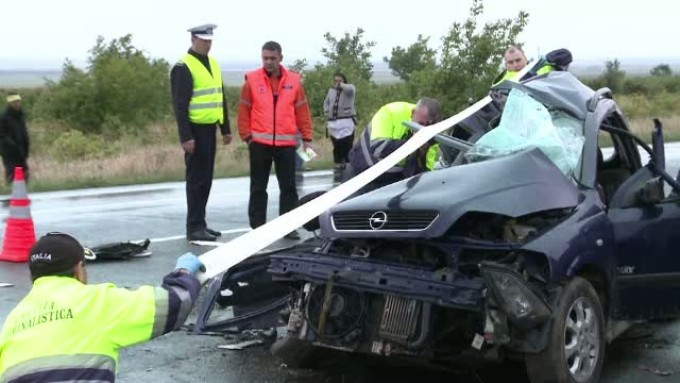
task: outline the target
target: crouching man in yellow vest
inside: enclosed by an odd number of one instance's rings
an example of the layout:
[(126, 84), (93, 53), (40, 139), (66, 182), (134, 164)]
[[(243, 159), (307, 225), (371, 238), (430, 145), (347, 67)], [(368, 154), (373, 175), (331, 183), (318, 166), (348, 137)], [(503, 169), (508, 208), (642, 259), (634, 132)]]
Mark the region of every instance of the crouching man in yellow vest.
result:
[[(442, 117), (442, 108), (438, 100), (423, 97), (416, 104), (400, 101), (392, 102), (382, 106), (373, 116), (370, 123), (360, 137), (359, 142), (354, 145), (349, 155), (351, 167), (349, 176), (354, 177), (386, 157), (406, 142), (412, 135), (411, 130), (402, 123), (412, 121), (424, 126), (428, 126), (440, 121)], [(426, 144), (411, 156), (382, 174), (359, 192), (361, 194), (404, 179), (423, 171), (433, 170), (439, 154), (439, 146), (432, 141)]]
[(63, 233), (49, 233), (38, 241), (30, 251), (29, 267), (34, 284), (30, 292), (8, 316), (0, 334), (0, 383), (35, 382), (115, 382), (120, 348), (143, 342), (180, 328), (191, 310), (200, 290), (200, 284), (194, 273), (206, 268), (195, 255), (188, 253), (178, 258), (174, 271), (164, 277), (161, 287), (143, 286), (135, 290), (119, 288), (112, 284), (88, 285), (84, 264), (85, 250), (75, 238)]

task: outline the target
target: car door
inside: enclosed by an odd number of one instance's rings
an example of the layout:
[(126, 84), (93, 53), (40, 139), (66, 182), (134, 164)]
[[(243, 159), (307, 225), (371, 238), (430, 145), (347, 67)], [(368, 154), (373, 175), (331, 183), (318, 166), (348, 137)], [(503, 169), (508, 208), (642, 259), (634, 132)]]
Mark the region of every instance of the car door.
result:
[(620, 319), (642, 319), (668, 317), (680, 314), (680, 253), (677, 249), (680, 230), (680, 199), (673, 192), (669, 197), (650, 203), (639, 196), (647, 184), (658, 182), (663, 187), (662, 180), (654, 175), (648, 167), (643, 167), (636, 172), (619, 187), (611, 201), (608, 213), (613, 226), (616, 243), (616, 266), (613, 287), (613, 315)]

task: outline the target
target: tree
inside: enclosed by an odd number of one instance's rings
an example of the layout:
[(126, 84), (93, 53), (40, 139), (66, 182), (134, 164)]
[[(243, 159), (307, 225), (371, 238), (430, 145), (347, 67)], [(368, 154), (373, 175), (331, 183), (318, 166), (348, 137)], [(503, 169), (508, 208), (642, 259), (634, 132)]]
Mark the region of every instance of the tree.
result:
[(390, 57), (383, 57), (384, 62), (388, 63), (393, 75), (394, 75), (405, 81), (409, 81), (411, 75), (415, 72), (426, 70), (433, 70), (436, 66), (436, 50), (432, 49), (428, 47), (429, 37), (424, 37), (419, 34), (416, 42), (406, 48), (398, 46), (392, 49)]
[(289, 67), (299, 72), (303, 75), (304, 82), (313, 116), (321, 118), (323, 114), (323, 103), (336, 73), (340, 72), (347, 76), (349, 82), (355, 85), (357, 91), (356, 96), (357, 113), (360, 118), (369, 118), (376, 106), (375, 105), (381, 101), (371, 97), (376, 87), (372, 80), (371, 48), (376, 44), (372, 41), (365, 41), (365, 32), (362, 28), (358, 28), (354, 34), (345, 33), (340, 39), (328, 33), (325, 34), (326, 46), (321, 49), (325, 62), (318, 63), (310, 68), (306, 60), (297, 60)]
[[(393, 52), (393, 56), (387, 60), (397, 64), (396, 68), (407, 75), (407, 85), (410, 98), (415, 99), (422, 96), (427, 96), (439, 99), (445, 108), (454, 111), (465, 106), (470, 98), (478, 99), (487, 94), (494, 78), (498, 73), (505, 49), (512, 44), (516, 44), (516, 39), (528, 23), (528, 13), (521, 10), (514, 19), (501, 19), (480, 25), (478, 21), (482, 16), (484, 9), (482, 0), (473, 0), (468, 18), (462, 22), (454, 22), (447, 33), (442, 39), (442, 45), (438, 52), (439, 59), (432, 65), (430, 59), (438, 55), (426, 51), (426, 40), (421, 38), (405, 50), (397, 48)], [(421, 68), (410, 71), (405, 63), (412, 62), (409, 55), (418, 56), (419, 51), (426, 64)]]
[(104, 133), (116, 135), (125, 131), (141, 129), (148, 123), (166, 116), (170, 110), (169, 64), (165, 60), (148, 58), (143, 52), (132, 45), (132, 39), (130, 34), (106, 43), (103, 37), (98, 37), (95, 45), (89, 52), (87, 70), (78, 69), (68, 60), (64, 63), (62, 76), (59, 82), (48, 82), (47, 103), (50, 115), (66, 123), (72, 128), (88, 133)]
[(621, 70), (620, 63), (617, 58), (612, 61), (605, 61), (605, 71), (601, 79), (603, 86), (609, 87), (612, 92), (617, 93), (622, 92), (624, 87), (625, 77), (625, 71)]
[(668, 64), (659, 64), (650, 70), (650, 74), (653, 76), (664, 77), (669, 77), (673, 75), (671, 68)]
[(363, 41), (363, 36), (365, 31), (361, 28), (357, 28), (356, 32), (352, 35), (345, 33), (343, 37), (338, 39), (327, 32), (324, 36), (327, 46), (322, 48), (321, 52), (327, 60), (327, 66), (339, 68), (351, 68), (356, 75), (365, 80), (370, 80), (372, 77), (373, 64), (371, 62), (371, 54), (370, 49), (377, 44), (372, 41)]

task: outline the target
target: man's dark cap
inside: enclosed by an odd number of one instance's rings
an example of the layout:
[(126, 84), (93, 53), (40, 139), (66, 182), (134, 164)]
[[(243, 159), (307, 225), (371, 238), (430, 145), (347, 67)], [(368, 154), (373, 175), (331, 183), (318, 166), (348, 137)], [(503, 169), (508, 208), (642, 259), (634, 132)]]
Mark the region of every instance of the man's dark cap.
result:
[(73, 269), (79, 262), (84, 261), (85, 250), (81, 244), (73, 237), (64, 233), (54, 232), (47, 234), (39, 239), (30, 251), (29, 266), (30, 271), (34, 278), (58, 274), (67, 272)]

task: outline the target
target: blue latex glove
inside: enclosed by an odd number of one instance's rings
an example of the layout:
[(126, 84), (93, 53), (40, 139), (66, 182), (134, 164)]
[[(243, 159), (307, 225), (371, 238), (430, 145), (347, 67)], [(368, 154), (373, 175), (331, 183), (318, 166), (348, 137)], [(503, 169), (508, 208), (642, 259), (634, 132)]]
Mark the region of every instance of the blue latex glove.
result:
[(185, 269), (191, 272), (192, 274), (196, 274), (199, 270), (205, 272), (206, 269), (204, 264), (200, 260), (197, 256), (190, 252), (187, 252), (178, 258), (176, 263), (175, 270), (181, 269)]

